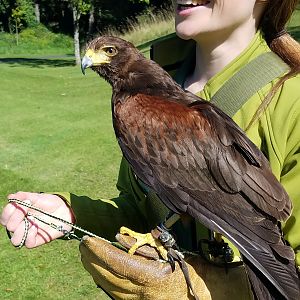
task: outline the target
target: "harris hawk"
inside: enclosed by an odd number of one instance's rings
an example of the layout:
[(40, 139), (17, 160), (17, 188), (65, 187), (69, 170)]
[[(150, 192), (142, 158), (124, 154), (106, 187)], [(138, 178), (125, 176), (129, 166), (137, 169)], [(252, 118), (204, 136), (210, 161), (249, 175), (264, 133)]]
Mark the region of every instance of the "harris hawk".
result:
[(82, 71), (89, 67), (112, 85), (112, 109), (113, 125), (118, 142), (123, 154), (139, 179), (156, 193), (162, 202), (173, 212), (179, 215), (188, 214), (211, 230), (221, 233), (237, 247), (242, 255), (255, 294), (258, 299), (300, 299), (299, 279), (294, 259), (294, 252), (284, 240), (280, 227), (280, 221), (286, 221), (291, 212), (292, 205), (287, 193), (272, 173), (267, 160), (261, 152), (246, 136), (232, 119), (215, 106), (184, 90), (159, 66), (154, 62), (145, 58), (131, 43), (116, 37), (104, 36), (95, 39), (88, 44), (86, 53), (82, 60)]

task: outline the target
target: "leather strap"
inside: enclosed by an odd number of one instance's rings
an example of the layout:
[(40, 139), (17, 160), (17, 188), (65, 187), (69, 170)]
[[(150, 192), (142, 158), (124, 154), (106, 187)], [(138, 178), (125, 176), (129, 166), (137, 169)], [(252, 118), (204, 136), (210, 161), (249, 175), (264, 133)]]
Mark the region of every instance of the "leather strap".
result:
[(259, 90), (272, 81), (290, 70), (289, 66), (278, 56), (272, 52), (267, 52), (260, 55), (248, 63), (224, 83), (224, 84), (216, 93), (212, 98), (210, 102), (214, 104), (231, 117), (233, 117), (235, 114), (243, 105), (249, 99)]

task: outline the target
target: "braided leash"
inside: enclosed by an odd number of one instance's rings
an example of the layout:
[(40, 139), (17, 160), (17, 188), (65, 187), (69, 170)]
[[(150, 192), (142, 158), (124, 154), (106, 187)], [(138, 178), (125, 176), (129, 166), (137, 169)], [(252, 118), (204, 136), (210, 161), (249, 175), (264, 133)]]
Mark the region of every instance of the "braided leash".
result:
[[(24, 234), (20, 243), (16, 248), (22, 248), (24, 245), (27, 238), (30, 226), (30, 222), (29, 222), (28, 218), (33, 218), (51, 227), (64, 234), (63, 238), (68, 239), (76, 239), (81, 241), (81, 238), (76, 235), (74, 231), (76, 230), (82, 232), (87, 235), (91, 237), (95, 237), (105, 241), (111, 244), (118, 244), (113, 242), (112, 242), (101, 237), (70, 222), (58, 217), (46, 212), (41, 209), (34, 206), (30, 203), (18, 200), (19, 199), (9, 199), (8, 202), (13, 203), (29, 208), (46, 216), (54, 219), (64, 224), (71, 226), (72, 230), (70, 231), (64, 229), (63, 225), (58, 225), (54, 223), (46, 221), (43, 217), (28, 212), (24, 218), (25, 227), (24, 230)], [(8, 230), (7, 233), (11, 239), (11, 235)]]
[(25, 226), (24, 230), (24, 234), (20, 243), (20, 244), (16, 247), (20, 249), (21, 248), (22, 248), (25, 243), (25, 242), (27, 238), (29, 229), (30, 223), (26, 217), (24, 220)]

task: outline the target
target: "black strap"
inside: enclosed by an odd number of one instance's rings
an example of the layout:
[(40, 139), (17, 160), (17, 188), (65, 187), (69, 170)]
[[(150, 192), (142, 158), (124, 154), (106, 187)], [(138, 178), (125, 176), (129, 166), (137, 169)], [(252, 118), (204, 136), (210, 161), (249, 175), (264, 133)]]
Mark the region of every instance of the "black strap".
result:
[(289, 71), (289, 66), (284, 62), (274, 52), (267, 52), (260, 55), (251, 61), (242, 68), (234, 75), (225, 82), (212, 98), (210, 102), (214, 104), (231, 117), (233, 117), (238, 110), (242, 107), (245, 102), (259, 90), (272, 81), (285, 73)]
[(173, 259), (178, 262), (180, 266), (184, 276), (187, 284), (189, 288), (192, 293), (193, 298), (196, 300), (200, 300), (195, 290), (192, 282), (190, 276), (188, 267), (186, 262), (185, 261), (183, 256), (178, 253), (179, 252), (171, 248), (170, 250), (169, 248), (168, 254)]

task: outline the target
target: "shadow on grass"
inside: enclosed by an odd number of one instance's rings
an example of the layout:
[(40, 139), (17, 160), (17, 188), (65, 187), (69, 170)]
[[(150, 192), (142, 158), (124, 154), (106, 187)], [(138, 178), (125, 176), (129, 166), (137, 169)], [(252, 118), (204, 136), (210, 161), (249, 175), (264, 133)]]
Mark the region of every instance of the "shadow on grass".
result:
[(68, 57), (68, 56), (61, 57), (55, 58), (48, 56), (50, 57), (32, 58), (23, 58), (19, 57), (13, 58), (0, 58), (0, 64), (3, 63), (11, 65), (13, 67), (18, 65), (31, 67), (33, 68), (54, 67), (64, 67), (73, 66), (75, 65), (75, 61), (73, 56)]

